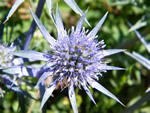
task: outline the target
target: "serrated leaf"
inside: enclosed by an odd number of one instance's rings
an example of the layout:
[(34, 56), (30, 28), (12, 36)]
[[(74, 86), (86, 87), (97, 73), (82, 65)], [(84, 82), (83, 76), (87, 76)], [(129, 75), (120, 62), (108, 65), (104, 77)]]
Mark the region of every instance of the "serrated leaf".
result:
[(149, 21), (145, 19), (145, 16), (144, 16), (136, 22), (129, 30), (129, 32), (133, 31), (142, 27), (146, 26), (148, 22)]

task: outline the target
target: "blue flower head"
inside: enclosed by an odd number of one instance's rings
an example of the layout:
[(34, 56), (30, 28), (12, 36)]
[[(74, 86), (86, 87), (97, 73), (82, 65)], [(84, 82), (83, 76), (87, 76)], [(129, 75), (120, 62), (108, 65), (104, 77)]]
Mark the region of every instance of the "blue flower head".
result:
[(32, 15), (35, 21), (41, 32), (45, 38), (50, 44), (51, 52), (47, 53), (43, 53), (29, 50), (27, 51), (19, 51), (12, 53), (15, 55), (27, 58), (31, 58), (33, 59), (46, 61), (45, 69), (47, 69), (41, 76), (38, 81), (37, 85), (38, 85), (48, 77), (51, 76), (53, 77), (53, 80), (49, 85), (46, 90), (42, 99), (41, 105), (41, 109), (42, 108), (55, 89), (59, 82), (61, 86), (65, 86), (68, 87), (68, 93), (69, 97), (74, 113), (78, 113), (74, 88), (78, 86), (79, 87), (81, 86), (85, 91), (94, 103), (95, 104), (96, 104), (88, 88), (89, 85), (93, 88), (94, 88), (108, 96), (114, 99), (123, 105), (120, 101), (119, 99), (97, 82), (99, 75), (108, 70), (122, 70), (122, 68), (110, 66), (103, 60), (107, 56), (124, 51), (124, 50), (120, 49), (116, 49), (104, 50), (105, 45), (103, 40), (99, 42), (98, 43), (95, 39), (98, 31), (102, 25), (105, 19), (106, 19), (107, 13), (106, 13), (94, 28), (88, 33), (86, 32), (84, 27), (82, 27), (82, 25), (85, 19), (86, 14), (87, 10), (80, 19), (78, 23), (76, 28), (72, 26), (71, 32), (69, 33), (65, 30), (59, 10), (57, 4), (56, 8), (56, 12), (55, 19), (54, 23), (58, 31), (57, 40), (54, 39), (48, 32), (42, 24), (41, 22), (31, 10)]

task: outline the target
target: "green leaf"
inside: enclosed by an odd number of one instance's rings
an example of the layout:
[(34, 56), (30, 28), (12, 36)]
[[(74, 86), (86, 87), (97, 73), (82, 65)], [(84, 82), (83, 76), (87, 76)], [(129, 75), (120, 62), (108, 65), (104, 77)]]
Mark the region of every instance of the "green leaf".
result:
[(139, 109), (139, 108), (144, 102), (149, 101), (150, 101), (150, 92), (147, 93), (136, 102), (131, 106), (128, 108), (123, 112), (121, 113), (133, 113), (134, 110)]

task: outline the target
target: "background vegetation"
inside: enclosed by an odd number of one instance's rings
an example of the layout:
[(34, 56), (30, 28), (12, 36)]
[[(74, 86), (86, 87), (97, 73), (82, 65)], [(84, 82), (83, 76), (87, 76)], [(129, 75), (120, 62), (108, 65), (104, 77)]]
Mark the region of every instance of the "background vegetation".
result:
[[(150, 85), (150, 71), (143, 66), (138, 62), (134, 60), (130, 57), (123, 53), (120, 53), (107, 58), (111, 65), (125, 68), (125, 71), (108, 71), (107, 73), (103, 73), (103, 77), (100, 78), (99, 81), (102, 85), (118, 97), (126, 106), (125, 108), (114, 100), (95, 90), (91, 89), (92, 94), (95, 99), (97, 106), (94, 105), (86, 93), (76, 88), (76, 94), (79, 113), (127, 113), (131, 112), (136, 113), (149, 113), (150, 109), (150, 97), (148, 97), (149, 93), (145, 96), (145, 93), (148, 89)], [(150, 42), (150, 35), (149, 31), (150, 23), (150, 2), (146, 0), (85, 0), (76, 0), (77, 3), (84, 12), (88, 7), (87, 19), (92, 27), (89, 27), (85, 22), (84, 24), (85, 28), (90, 30), (95, 26), (104, 14), (108, 11), (109, 13), (107, 18), (104, 24), (98, 34), (100, 36), (100, 40), (104, 40), (106, 45), (106, 49), (116, 49), (122, 48), (126, 49), (130, 52), (135, 51), (139, 53), (149, 59), (150, 59), (149, 54), (146, 49), (129, 26), (128, 23), (129, 22), (136, 26), (140, 32), (147, 42)], [(0, 39), (6, 42), (11, 42), (20, 36), (23, 36), (23, 39), (20, 43), (20, 47), (22, 48), (28, 30), (29, 30), (31, 23), (33, 19), (28, 8), (29, 6), (35, 11), (39, 0), (26, 0), (19, 8), (10, 19), (9, 21), (4, 24), (2, 24), (11, 7), (15, 0), (2, 0), (0, 3)], [(41, 113), (40, 109), (40, 100), (36, 101), (11, 91), (10, 90), (1, 102), (0, 100), (0, 113)], [(68, 96), (67, 89), (62, 91), (58, 88), (54, 92), (52, 98), (51, 96), (47, 104), (47, 113), (73, 113)], [(80, 17), (80, 16), (74, 13), (70, 7), (65, 4), (63, 0), (58, 0), (60, 10), (63, 18), (64, 24), (67, 30), (72, 27), (70, 26), (75, 26)], [(49, 49), (48, 43), (43, 37), (38, 29), (35, 30), (29, 49), (35, 49), (38, 51), (45, 51)], [(40, 18), (42, 22), (48, 30), (52, 36), (56, 37), (56, 30), (54, 25), (51, 19), (50, 19), (46, 5), (44, 5), (44, 9)], [(21, 84), (20, 87), (28, 92), (35, 98), (39, 99), (39, 89), (33, 89), (38, 79), (26, 78), (22, 77), (21, 81), (32, 81), (32, 84)], [(54, 7), (55, 9), (56, 0), (54, 0)]]

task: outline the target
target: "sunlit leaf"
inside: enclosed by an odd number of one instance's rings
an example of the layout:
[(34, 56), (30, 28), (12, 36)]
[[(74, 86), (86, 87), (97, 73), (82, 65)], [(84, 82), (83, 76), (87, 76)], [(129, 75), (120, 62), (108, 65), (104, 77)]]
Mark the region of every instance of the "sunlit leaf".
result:
[(130, 3), (130, 1), (126, 1), (124, 0), (122, 1), (118, 1), (108, 4), (111, 6), (124, 5), (126, 5)]
[(142, 27), (146, 26), (148, 22), (148, 20), (144, 19), (147, 17), (144, 16), (134, 24), (129, 30), (129, 32), (133, 31)]

